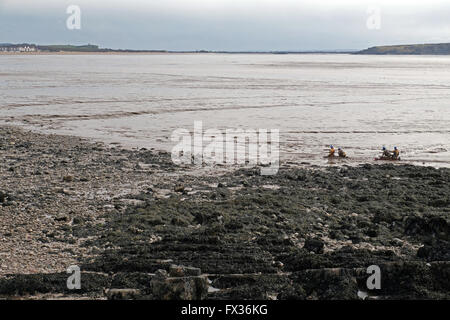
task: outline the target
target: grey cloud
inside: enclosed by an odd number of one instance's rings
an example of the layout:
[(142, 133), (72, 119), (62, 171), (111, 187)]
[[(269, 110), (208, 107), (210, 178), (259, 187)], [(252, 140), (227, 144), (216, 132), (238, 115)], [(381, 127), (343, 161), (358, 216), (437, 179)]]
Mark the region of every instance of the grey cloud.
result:
[(166, 7), (162, 1), (152, 1), (153, 5), (143, 8), (134, 0), (128, 7), (106, 6), (82, 6), (82, 30), (70, 31), (65, 28), (65, 9), (68, 2), (64, 1), (41, 7), (8, 7), (8, 2), (3, 2), (0, 12), (0, 42), (71, 43), (93, 43), (112, 48), (188, 50), (206, 49), (211, 50), (316, 50), (339, 49), (358, 49), (381, 44), (431, 42), (441, 39), (450, 41), (449, 29), (450, 4), (444, 4), (424, 6), (382, 6), (382, 29), (374, 31), (366, 28), (367, 13), (365, 4), (355, 4), (347, 6), (325, 5), (320, 6), (306, 5), (294, 5), (290, 2), (270, 2), (269, 5), (251, 6), (252, 1), (244, 5), (209, 7), (202, 8), (196, 0), (197, 6), (189, 8), (180, 4), (188, 1), (179, 1), (180, 7), (176, 6), (177, 2), (173, 0)]

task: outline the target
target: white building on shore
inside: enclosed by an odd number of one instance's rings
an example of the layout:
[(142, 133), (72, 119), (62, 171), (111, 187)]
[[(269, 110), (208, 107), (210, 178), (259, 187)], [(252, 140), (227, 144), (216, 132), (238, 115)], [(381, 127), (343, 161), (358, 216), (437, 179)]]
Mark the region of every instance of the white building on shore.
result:
[(25, 44), (16, 44), (18, 45), (12, 44), (0, 44), (0, 52), (35, 52), (39, 51), (37, 47), (35, 45)]

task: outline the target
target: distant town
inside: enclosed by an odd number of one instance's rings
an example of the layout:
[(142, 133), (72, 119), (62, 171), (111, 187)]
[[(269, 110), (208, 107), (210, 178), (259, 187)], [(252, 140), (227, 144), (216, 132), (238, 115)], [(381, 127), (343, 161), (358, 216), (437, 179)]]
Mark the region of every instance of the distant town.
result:
[(0, 52), (24, 53), (27, 52), (88, 52), (86, 53), (93, 52), (91, 53), (100, 52), (165, 52), (163, 51), (153, 51), (147, 50), (143, 51), (137, 50), (116, 50), (104, 48), (99, 48), (99, 46), (90, 44), (77, 46), (73, 45), (42, 45), (30, 44), (26, 43), (20, 44), (0, 43)]
[(26, 43), (20, 44), (0, 43), (0, 52), (15, 52), (19, 53), (26, 52), (104, 52), (115, 51), (110, 49), (102, 49), (95, 45), (90, 45), (92, 44), (78, 46), (68, 45), (42, 45), (30, 44)]
[(23, 44), (22, 44), (0, 44), (0, 52), (36, 52), (40, 50), (35, 45)]

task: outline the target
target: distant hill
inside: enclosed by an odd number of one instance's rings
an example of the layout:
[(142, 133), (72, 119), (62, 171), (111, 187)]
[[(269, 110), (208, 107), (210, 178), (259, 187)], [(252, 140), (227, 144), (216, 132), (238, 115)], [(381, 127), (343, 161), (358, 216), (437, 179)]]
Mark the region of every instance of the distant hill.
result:
[(38, 49), (42, 51), (59, 52), (63, 51), (76, 52), (98, 52), (102, 50), (96, 45), (92, 45), (88, 44), (88, 45), (75, 46), (73, 45), (38, 45)]
[(443, 43), (439, 44), (425, 44), (403, 45), (381, 46), (372, 47), (355, 53), (356, 54), (381, 55), (450, 55), (450, 43)]
[(0, 49), (4, 49), (1, 51), (18, 51), (20, 48), (29, 47), (37, 49), (36, 51), (53, 52), (69, 51), (72, 52), (98, 52), (107, 51), (111, 49), (101, 49), (97, 46), (88, 44), (88, 45), (75, 46), (73, 45), (38, 45), (25, 43), (19, 44), (4, 43), (0, 43)]

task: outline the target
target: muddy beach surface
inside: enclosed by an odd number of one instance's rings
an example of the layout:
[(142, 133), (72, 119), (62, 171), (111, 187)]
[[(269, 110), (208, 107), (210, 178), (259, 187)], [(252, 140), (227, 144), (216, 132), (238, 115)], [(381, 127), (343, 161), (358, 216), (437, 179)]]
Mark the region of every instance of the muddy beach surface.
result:
[[(89, 299), (125, 298), (142, 299), (358, 299), (366, 297), (374, 299), (450, 299), (450, 169), (387, 164), (304, 168), (283, 162), (277, 176), (260, 176), (258, 168), (202, 169), (175, 166), (167, 153), (150, 150), (125, 150), (68, 136), (38, 134), (11, 127), (0, 127), (0, 296), (7, 299), (66, 298)], [(81, 270), (81, 290), (68, 290), (66, 268), (77, 264)], [(377, 264), (381, 270), (381, 290), (368, 290), (366, 268)]]

